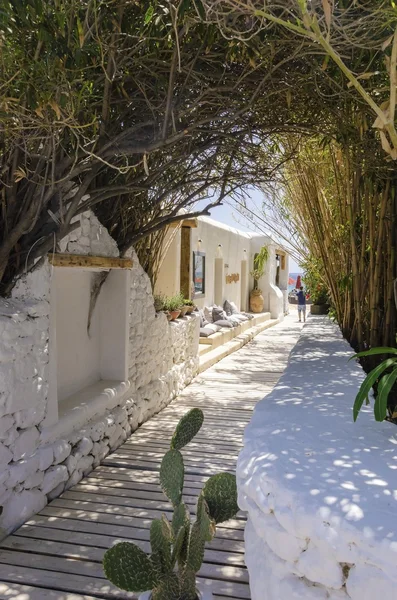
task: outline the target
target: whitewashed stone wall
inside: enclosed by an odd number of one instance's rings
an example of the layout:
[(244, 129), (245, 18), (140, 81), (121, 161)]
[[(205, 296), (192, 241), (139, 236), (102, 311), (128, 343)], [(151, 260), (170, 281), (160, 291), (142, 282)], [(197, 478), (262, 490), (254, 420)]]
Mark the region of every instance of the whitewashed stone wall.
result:
[(395, 600), (397, 587), (397, 430), (394, 424), (374, 422), (372, 407), (365, 407), (355, 424), (352, 419), (352, 404), (365, 374), (357, 363), (348, 360), (354, 352), (328, 317), (310, 317), (294, 350), (285, 373), (272, 393), (258, 404), (245, 434), (244, 448), (238, 460), (239, 506), (249, 514), (245, 535), (246, 547), (246, 562), (249, 570), (252, 600), (362, 600)]
[[(150, 282), (134, 254), (130, 306), (129, 381), (126, 386), (128, 391), (118, 404), (91, 421), (82, 423), (79, 429), (48, 445), (43, 436), (45, 421), (51, 400), (49, 396), (49, 359), (51, 267), (47, 262), (35, 271), (24, 276), (14, 289), (12, 299), (0, 301), (0, 506), (4, 507), (0, 521), (0, 537), (10, 532), (44, 507), (47, 502), (75, 484), (95, 467), (110, 452), (115, 449), (142, 423), (164, 407), (188, 384), (198, 371), (198, 318), (192, 317), (170, 324), (163, 314), (155, 315)], [(81, 226), (61, 242), (60, 250), (73, 253), (118, 256), (118, 251), (115, 243), (93, 214), (85, 213), (80, 218)]]

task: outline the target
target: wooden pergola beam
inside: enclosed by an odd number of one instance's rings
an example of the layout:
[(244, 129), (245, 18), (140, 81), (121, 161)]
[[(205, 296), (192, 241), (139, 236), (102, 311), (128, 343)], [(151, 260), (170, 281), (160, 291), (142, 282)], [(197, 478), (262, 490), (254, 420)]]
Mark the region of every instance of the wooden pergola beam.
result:
[(105, 270), (110, 269), (130, 269), (133, 265), (133, 260), (130, 258), (106, 257), (83, 255), (60, 253), (50, 253), (48, 256), (49, 263), (55, 267), (81, 268)]

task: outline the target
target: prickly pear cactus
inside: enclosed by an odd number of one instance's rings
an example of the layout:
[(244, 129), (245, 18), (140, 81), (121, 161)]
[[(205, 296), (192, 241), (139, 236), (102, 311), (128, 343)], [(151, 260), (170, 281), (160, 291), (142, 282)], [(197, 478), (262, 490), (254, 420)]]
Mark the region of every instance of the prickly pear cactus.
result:
[(196, 581), (196, 573), (200, 570), (204, 557), (205, 543), (212, 540), (216, 532), (216, 524), (232, 518), (238, 511), (236, 477), (228, 472), (213, 476), (206, 483), (198, 499), (195, 523), (192, 524), (187, 506), (182, 500), (184, 480), (184, 462), (180, 449), (190, 442), (201, 428), (204, 418), (201, 409), (191, 409), (180, 421), (175, 430), (171, 443), (171, 448), (163, 458), (160, 470), (160, 481), (163, 491), (175, 507), (171, 524), (165, 516), (152, 522), (150, 530), (150, 538), (152, 553), (150, 557), (132, 543), (122, 542), (106, 552), (103, 565), (107, 578), (119, 588), (137, 593), (152, 589), (152, 600), (197, 600)]
[(207, 503), (211, 518), (218, 524), (230, 519), (235, 516), (239, 509), (237, 502), (237, 490), (236, 477), (229, 473), (222, 473), (211, 477), (206, 483), (202, 491), (202, 494)]
[(170, 449), (163, 458), (160, 469), (160, 482), (163, 492), (172, 503), (174, 507), (180, 504), (182, 496), (184, 481), (184, 464), (182, 455), (178, 450)]
[(171, 449), (175, 449), (179, 450), (188, 444), (196, 436), (202, 425), (204, 420), (204, 415), (200, 408), (194, 408), (181, 418), (176, 428), (171, 441)]
[(134, 543), (122, 542), (109, 549), (105, 554), (103, 564), (105, 575), (112, 583), (121, 589), (138, 593), (154, 588), (159, 582), (158, 574), (154, 565), (148, 556), (138, 547)]

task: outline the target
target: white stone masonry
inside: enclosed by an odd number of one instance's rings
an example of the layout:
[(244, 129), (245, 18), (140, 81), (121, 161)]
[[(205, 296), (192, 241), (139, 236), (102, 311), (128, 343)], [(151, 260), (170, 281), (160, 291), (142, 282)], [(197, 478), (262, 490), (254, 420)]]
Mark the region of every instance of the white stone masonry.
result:
[[(132, 269), (129, 326), (129, 390), (116, 407), (105, 410), (103, 414), (88, 422), (81, 422), (79, 429), (48, 445), (40, 435), (52, 399), (49, 394), (50, 310), (51, 268), (48, 262), (20, 279), (13, 291), (13, 297), (8, 300), (0, 299), (0, 506), (4, 507), (0, 521), (0, 537), (10, 532), (44, 507), (47, 502), (78, 482), (81, 478), (97, 466), (108, 453), (114, 450), (142, 423), (169, 403), (192, 379), (198, 370), (199, 319), (193, 316), (169, 324), (164, 314), (155, 314), (150, 282), (134, 254), (134, 265)], [(85, 213), (79, 217), (81, 226), (61, 242), (59, 250), (72, 253), (117, 256), (118, 251), (115, 243), (93, 214)]]
[(244, 447), (238, 461), (239, 506), (248, 512), (248, 521), (245, 534), (246, 560), (250, 575), (252, 600), (345, 600), (395, 600), (397, 593), (397, 431), (395, 424), (374, 422), (372, 406), (363, 408), (355, 424), (352, 418), (352, 406), (359, 387), (365, 376), (359, 364), (349, 360), (354, 351), (342, 337), (337, 327), (326, 317), (311, 317), (303, 330), (301, 338), (291, 355), (287, 369), (274, 390), (258, 404), (245, 434)]

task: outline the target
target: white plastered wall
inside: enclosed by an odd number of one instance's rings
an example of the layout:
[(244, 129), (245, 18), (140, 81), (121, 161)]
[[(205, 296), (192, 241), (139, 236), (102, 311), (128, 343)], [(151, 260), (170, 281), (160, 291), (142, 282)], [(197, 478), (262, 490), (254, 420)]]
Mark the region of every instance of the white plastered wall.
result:
[[(285, 269), (280, 269), (279, 283), (282, 290), (276, 286), (276, 252), (280, 248), (269, 236), (247, 233), (205, 217), (198, 217), (197, 226), (191, 230), (191, 244), (190, 271), (193, 278), (193, 252), (205, 252), (205, 295), (195, 295), (194, 300), (199, 308), (223, 303), (226, 299), (234, 302), (242, 310), (249, 310), (249, 295), (254, 283), (250, 273), (253, 268), (254, 257), (264, 245), (268, 247), (270, 255), (265, 267), (265, 272), (259, 283), (265, 301), (264, 310), (271, 313), (272, 318), (283, 319), (287, 307), (286, 292), (288, 285), (288, 256), (285, 252)], [(179, 231), (164, 257), (156, 285), (156, 293), (163, 293), (170, 296), (179, 292), (180, 280), (180, 233)], [(238, 274), (239, 281), (228, 281), (226, 276)], [(223, 268), (219, 268), (223, 260)]]
[[(198, 318), (194, 316), (175, 323), (169, 323), (164, 315), (155, 314), (150, 281), (133, 253), (133, 269), (111, 271), (101, 290), (95, 309), (91, 340), (87, 336), (87, 311), (88, 289), (94, 273), (88, 271), (76, 276), (64, 270), (58, 290), (58, 305), (53, 291), (58, 275), (48, 263), (23, 277), (16, 285), (11, 300), (0, 299), (0, 504), (4, 508), (0, 520), (0, 537), (15, 528), (44, 507), (47, 502), (75, 484), (110, 452), (119, 446), (138, 425), (163, 408), (191, 381), (198, 369)], [(60, 250), (69, 253), (118, 256), (118, 247), (93, 214), (84, 212), (79, 218), (81, 226), (61, 242)], [(58, 331), (62, 347), (57, 351), (57, 316), (53, 306), (58, 309)], [(87, 364), (77, 364), (76, 359)]]

